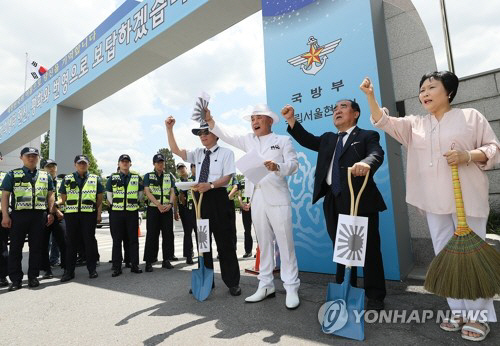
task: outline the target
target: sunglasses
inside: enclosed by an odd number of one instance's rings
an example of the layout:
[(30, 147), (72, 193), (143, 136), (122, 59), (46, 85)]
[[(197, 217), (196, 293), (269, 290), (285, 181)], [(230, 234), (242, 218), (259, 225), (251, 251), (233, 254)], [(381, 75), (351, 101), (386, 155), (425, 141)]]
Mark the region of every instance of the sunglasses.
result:
[(198, 136), (207, 135), (211, 132), (210, 131), (206, 129), (202, 129), (204, 130), (200, 130), (198, 133)]

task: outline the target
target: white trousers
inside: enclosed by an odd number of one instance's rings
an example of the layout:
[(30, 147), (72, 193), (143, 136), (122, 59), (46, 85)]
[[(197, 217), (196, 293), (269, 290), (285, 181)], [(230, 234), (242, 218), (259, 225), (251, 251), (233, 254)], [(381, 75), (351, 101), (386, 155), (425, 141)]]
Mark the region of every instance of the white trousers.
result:
[(293, 291), (297, 292), (300, 284), (298, 276), (298, 268), (293, 239), (291, 206), (277, 206), (269, 205), (265, 200), (263, 196), (264, 191), (260, 188), (256, 188), (253, 195), (251, 213), (254, 226), (260, 251), (260, 271), (258, 276), (259, 282), (259, 288), (269, 288), (274, 287), (273, 277), (274, 261), (274, 246), (273, 241), (276, 240), (280, 254), (281, 265), (280, 272), (284, 287), (286, 291)]
[[(437, 255), (446, 245), (453, 235), (457, 225), (457, 219), (456, 214), (435, 214), (426, 212), (427, 221), (431, 236), (435, 254)], [(449, 306), (453, 313), (463, 315), (467, 318), (471, 318), (471, 316), (480, 316), (476, 319), (480, 321), (496, 322), (497, 320), (492, 297), (489, 299), (482, 299), (472, 300), (447, 298)], [(487, 218), (479, 217), (466, 216), (467, 223), (474, 232), (484, 240), (486, 236), (486, 232)], [(487, 313), (480, 314), (481, 311), (487, 311)]]

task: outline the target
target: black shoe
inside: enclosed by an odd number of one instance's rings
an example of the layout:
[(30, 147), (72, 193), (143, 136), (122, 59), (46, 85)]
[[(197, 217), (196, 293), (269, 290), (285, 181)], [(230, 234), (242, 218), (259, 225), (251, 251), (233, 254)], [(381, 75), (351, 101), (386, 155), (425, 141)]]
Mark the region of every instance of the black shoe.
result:
[(108, 263), (112, 263), (114, 261), (110, 260), (109, 259)]
[(131, 270), (131, 272), (135, 273), (139, 274), (137, 273), (142, 273), (142, 271), (139, 267), (138, 265), (132, 265)]
[(114, 270), (113, 268), (112, 277), (116, 277), (122, 274), (122, 272), (121, 268), (115, 268)]
[(368, 299), (367, 305), (366, 308), (367, 311), (372, 310), (379, 312), (383, 310), (384, 310), (384, 304), (383, 300), (373, 299)]
[(22, 288), (22, 282), (20, 281), (15, 281), (17, 282), (12, 282), (9, 287), (8, 290), (9, 291), (15, 291)]
[(93, 279), (98, 277), (98, 274), (96, 270), (93, 271), (89, 273), (89, 278)]
[(128, 262), (126, 263), (125, 264), (125, 268), (131, 268), (131, 264)]
[(175, 268), (174, 267), (168, 260), (164, 261), (162, 263), (162, 268), (171, 269)]
[(243, 257), (244, 258), (248, 258), (252, 256), (252, 253), (250, 252), (248, 252), (244, 254)]
[(0, 277), (0, 287), (5, 287), (9, 286), (9, 285), (8, 281), (6, 277), (2, 277), (1, 279)]
[(237, 296), (241, 295), (241, 288), (238, 286), (233, 286), (235, 287), (231, 287), (230, 286), (229, 291), (232, 296)]
[(170, 261), (178, 261), (179, 259), (177, 257), (173, 256), (168, 259)]
[(62, 277), (60, 281), (62, 282), (66, 282), (71, 280), (74, 279), (75, 275), (73, 271), (73, 273), (65, 272)]
[(187, 257), (186, 260), (186, 264), (190, 265), (194, 264), (193, 259), (192, 257)]
[(147, 272), (153, 272), (153, 267), (151, 263), (146, 263), (145, 270)]
[(39, 285), (40, 284), (38, 279), (36, 278), (30, 278), (32, 279), (28, 279), (28, 286), (32, 288), (38, 287)]
[(52, 272), (51, 270), (47, 270), (46, 272), (45, 270), (45, 274), (42, 277), (42, 279), (52, 279), (54, 277)]

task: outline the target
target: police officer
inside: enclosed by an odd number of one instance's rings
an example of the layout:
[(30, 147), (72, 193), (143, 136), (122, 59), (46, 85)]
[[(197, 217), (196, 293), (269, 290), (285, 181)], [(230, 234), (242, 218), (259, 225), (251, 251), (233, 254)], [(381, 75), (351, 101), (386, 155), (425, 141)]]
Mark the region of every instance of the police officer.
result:
[(144, 177), (144, 192), (147, 198), (147, 230), (144, 257), (146, 263), (145, 272), (153, 272), (152, 264), (156, 261), (159, 247), (159, 235), (161, 230), (162, 236), (162, 253), (163, 257), (162, 268), (172, 269), (173, 266), (168, 259), (174, 257), (174, 245), (173, 218), (175, 194), (174, 190), (175, 184), (175, 179), (170, 173), (164, 173), (165, 165), (165, 157), (160, 153), (153, 156), (154, 171), (146, 174)]
[[(186, 259), (186, 264), (193, 264), (193, 247), (192, 236), (193, 230), (196, 236), (196, 218), (191, 190), (190, 189), (186, 191), (179, 190), (178, 205), (179, 214), (183, 228), (184, 233), (183, 246), (183, 255)], [(195, 175), (188, 176), (188, 172), (184, 163), (178, 163), (176, 167), (181, 182), (195, 181)]]
[[(186, 161), (197, 165), (197, 191), (204, 194), (201, 209), (202, 218), (209, 219), (210, 232), (214, 235), (220, 257), (221, 276), (231, 295), (236, 296), (241, 295), (241, 290), (239, 286), (240, 276), (239, 266), (232, 234), (232, 228), (228, 218), (230, 211), (226, 188), (232, 175), (235, 173), (234, 154), (231, 150), (218, 146), (217, 142), (218, 138), (210, 132), (207, 123), (192, 130), (193, 134), (199, 136), (203, 148), (197, 148), (193, 151), (178, 148), (172, 129), (176, 120), (170, 115), (165, 121), (169, 145), (172, 152)], [(206, 252), (204, 258), (206, 267), (213, 268), (212, 252)]]
[[(41, 279), (48, 279), (53, 278), (53, 274), (51, 268), (49, 256), (50, 239), (57, 244), (62, 256), (61, 267), (65, 269), (65, 260), (66, 248), (65, 244), (66, 224), (63, 213), (64, 209), (64, 204), (59, 209), (55, 207), (53, 211), (54, 218), (54, 222), (49, 226), (45, 228), (41, 245), (42, 246), (41, 253), (42, 257), (41, 268), (45, 273)], [(54, 206), (59, 206), (58, 200), (59, 198), (58, 189), (61, 185), (62, 179), (57, 178), (57, 163), (53, 160), (49, 159), (44, 162), (43, 168), (49, 175), (52, 178), (54, 186), (54, 199), (55, 201)]]
[[(8, 272), (8, 247), (7, 245), (8, 241), (9, 229), (0, 226), (0, 287), (5, 287), (9, 285), (7, 278)], [(0, 187), (3, 180), (7, 174), (6, 172), (0, 171)], [(1, 202), (2, 191), (0, 189), (0, 200)], [(0, 215), (0, 224), (2, 219), (1, 214)], [(0, 159), (1, 162), (1, 156)]]
[(142, 270), (138, 267), (139, 262), (138, 217), (139, 201), (142, 200), (144, 188), (140, 177), (138, 174), (130, 172), (131, 162), (130, 156), (126, 154), (122, 154), (118, 159), (119, 173), (114, 173), (108, 178), (106, 186), (107, 198), (111, 206), (109, 214), (110, 220), (110, 227), (113, 240), (112, 259), (112, 278), (122, 274), (121, 264), (123, 259), (121, 248), (124, 237), (128, 234), (130, 255), (131, 272), (136, 273), (142, 273)]
[[(10, 248), (8, 264), (8, 270), (11, 283), (8, 291), (14, 291), (22, 287), (22, 279), (24, 274), (22, 270), (22, 251), (27, 233), (29, 244), (29, 258), (28, 281), (29, 288), (39, 286), (38, 278), (41, 260), (41, 243), (45, 224), (49, 226), (54, 220), (53, 215), (45, 211), (52, 210), (54, 201), (53, 190), (53, 183), (47, 172), (36, 169), (39, 159), (39, 150), (32, 147), (26, 147), (21, 150), (20, 158), (23, 162), (23, 167), (10, 171), (3, 180), (1, 188), (3, 190), (2, 197), (2, 227), (11, 229), (10, 234)], [(9, 199), (11, 199), (12, 215), (8, 214)]]
[(242, 258), (248, 258), (252, 256), (253, 241), (251, 232), (252, 228), (251, 208), (249, 196), (245, 194), (245, 184), (243, 180), (240, 183), (238, 196), (244, 229), (244, 243), (245, 253)]
[(88, 173), (89, 160), (87, 156), (83, 155), (77, 155), (74, 160), (76, 171), (65, 176), (59, 190), (62, 203), (65, 204), (65, 216), (67, 227), (67, 247), (66, 270), (60, 282), (69, 281), (75, 277), (75, 269), (77, 257), (77, 243), (81, 237), (84, 244), (87, 268), (89, 273), (89, 278), (93, 279), (98, 277), (96, 266), (98, 258), (98, 251), (95, 236), (96, 223), (101, 221), (101, 207), (103, 196), (103, 188), (101, 178), (94, 174)]
[(234, 173), (228, 184), (227, 188), (229, 203), (229, 209), (231, 212), (231, 221), (232, 233), (234, 244), (236, 250), (237, 244), (237, 233), (236, 222), (235, 199), (236, 195), (237, 197), (238, 191), (238, 185), (239, 183), (237, 179), (235, 174)]

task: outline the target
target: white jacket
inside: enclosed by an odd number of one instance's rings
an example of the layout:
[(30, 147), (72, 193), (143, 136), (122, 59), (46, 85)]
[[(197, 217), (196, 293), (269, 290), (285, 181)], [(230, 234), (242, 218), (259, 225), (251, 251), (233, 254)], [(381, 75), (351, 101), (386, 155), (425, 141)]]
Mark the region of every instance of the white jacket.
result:
[[(263, 191), (264, 198), (267, 203), (271, 205), (291, 205), (291, 197), (285, 177), (296, 173), (298, 169), (298, 161), (296, 152), (292, 144), (290, 137), (272, 133), (268, 135), (259, 137), (252, 133), (244, 135), (236, 135), (232, 134), (222, 126), (216, 123), (211, 132), (227, 143), (246, 152), (255, 148), (265, 160), (271, 160), (278, 164), (280, 171), (271, 172), (261, 180), (258, 184)], [(246, 179), (245, 193), (251, 198), (255, 187), (253, 183)]]

